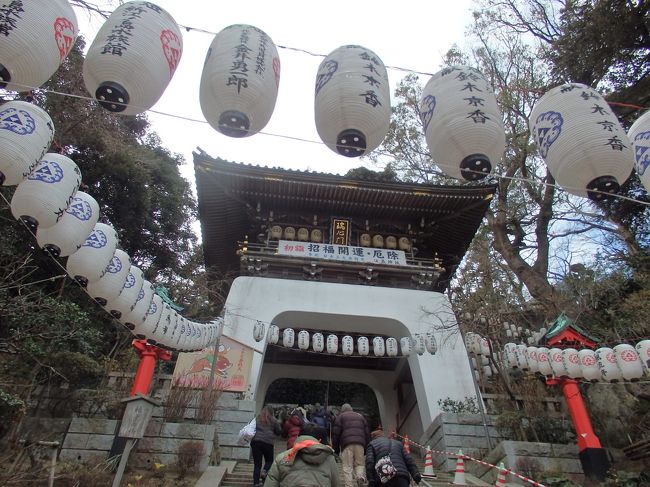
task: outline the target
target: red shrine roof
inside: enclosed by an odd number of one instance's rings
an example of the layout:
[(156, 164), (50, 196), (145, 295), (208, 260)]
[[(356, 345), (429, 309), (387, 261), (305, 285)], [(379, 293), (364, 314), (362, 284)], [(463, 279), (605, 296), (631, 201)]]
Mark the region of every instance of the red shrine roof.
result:
[(561, 348), (574, 347), (595, 348), (599, 340), (586, 332), (585, 330), (577, 325), (562, 312), (554, 322), (548, 331), (540, 340), (549, 346)]
[(372, 221), (391, 221), (406, 227), (408, 223), (417, 230), (418, 246), (442, 260), (441, 264), (446, 270), (439, 280), (438, 291), (444, 291), (476, 232), (496, 190), (496, 185), (435, 185), (395, 182), (366, 181), (329, 174), (264, 167), (231, 162), (211, 157), (199, 148), (194, 154), (194, 160), (199, 209), (206, 265), (215, 267), (224, 272), (239, 270), (239, 258), (236, 254), (237, 243), (247, 235), (254, 239), (253, 227), (260, 224), (256, 217), (256, 208), (273, 209), (276, 214), (283, 211), (364, 219)]

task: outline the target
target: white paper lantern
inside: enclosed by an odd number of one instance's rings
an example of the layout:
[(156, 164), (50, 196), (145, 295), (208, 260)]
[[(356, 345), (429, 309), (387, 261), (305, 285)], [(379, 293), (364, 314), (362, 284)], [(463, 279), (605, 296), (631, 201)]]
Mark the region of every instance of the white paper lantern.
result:
[(633, 146), (635, 157), (635, 168), (642, 183), (648, 192), (650, 192), (650, 170), (647, 169), (650, 165), (650, 111), (646, 111), (643, 115), (636, 120), (630, 128), (628, 132), (628, 136)]
[(295, 333), (293, 329), (291, 328), (287, 328), (283, 330), (283, 346), (287, 348), (291, 348), (294, 346), (295, 338)]
[(103, 306), (109, 301), (116, 299), (123, 290), (131, 265), (131, 261), (129, 255), (121, 249), (116, 249), (112, 259), (106, 267), (104, 275), (96, 281), (88, 282), (86, 290), (89, 295), (96, 300)]
[(596, 350), (596, 354), (597, 362), (601, 372), (604, 381), (609, 382), (617, 382), (623, 379), (619, 366), (617, 364), (615, 354), (613, 349), (608, 347), (603, 347)]
[(351, 336), (347, 335), (345, 335), (342, 339), (341, 344), (341, 348), (343, 355), (349, 356), (353, 354), (354, 348), (354, 340)]
[(112, 226), (102, 223), (97, 223), (92, 231), (85, 240), (80, 249), (70, 256), (67, 261), (66, 266), (68, 274), (83, 284), (97, 280), (105, 274), (107, 267), (115, 252), (118, 242), (117, 234)]
[(11, 211), (15, 218), (22, 218), (33, 226), (51, 227), (61, 219), (78, 189), (81, 182), (81, 174), (76, 164), (69, 158), (60, 154), (48, 153), (43, 158), (29, 175), (17, 187), (11, 201)]
[(152, 107), (159, 99), (170, 82), (182, 55), (183, 45), (180, 29), (169, 13), (151, 2), (139, 1), (131, 1), (118, 6), (102, 26), (88, 50), (83, 66), (83, 77), (86, 88), (104, 108), (122, 115), (133, 115), (141, 113)]
[(279, 339), (279, 328), (277, 325), (271, 324), (268, 329), (267, 338), (267, 342), (270, 344), (274, 345), (278, 343)]
[(207, 121), (213, 128), (227, 136), (240, 138), (256, 134), (265, 127), (272, 115), (277, 97), (280, 77), (280, 61), (276, 47), (270, 37), (259, 28), (249, 25), (238, 24), (226, 27), (216, 35), (207, 53), (200, 84), (200, 102), (202, 111)]
[(601, 200), (609, 193), (616, 193), (631, 174), (634, 164), (634, 158), (631, 142), (605, 99), (594, 89), (582, 84), (565, 84), (552, 89), (539, 99), (533, 109), (531, 116), (532, 133), (541, 155), (557, 183), (570, 193), (580, 196), (586, 196), (594, 200)]
[(148, 280), (144, 279), (140, 290), (138, 293), (137, 299), (131, 310), (127, 313), (123, 313), (119, 319), (126, 327), (133, 331), (136, 326), (141, 326), (145, 320), (153, 297), (154, 289), (152, 284)]
[(538, 352), (538, 348), (533, 346), (528, 346), (526, 352), (526, 356), (528, 361), (529, 369), (531, 373), (535, 373), (539, 372)]
[(426, 349), (430, 354), (435, 355), (437, 351), (437, 344), (433, 330), (429, 330), (424, 336), (425, 340), (425, 345)]
[(475, 69), (468, 66), (453, 66), (444, 69), (433, 75), (424, 88), (419, 107), (425, 138), (434, 163), (446, 174), (455, 178), (473, 181), (485, 178), (500, 161), (505, 149), (505, 133), (501, 115), (492, 88), (484, 75)]
[(515, 356), (518, 368), (524, 371), (529, 371), (530, 367), (528, 363), (527, 346), (523, 344), (518, 344), (515, 348)]
[(385, 343), (383, 338), (378, 336), (373, 338), (373, 354), (378, 357), (381, 357), (385, 355)]
[(400, 339), (400, 348), (402, 356), (408, 356), (412, 353), (413, 349), (413, 341), (411, 337), (403, 337), (401, 338)]
[(357, 342), (357, 348), (359, 355), (364, 356), (368, 356), (370, 347), (369, 343), (369, 339), (366, 337), (358, 337)]
[(317, 130), (322, 141), (333, 151), (348, 157), (357, 157), (369, 153), (380, 145), (388, 132), (391, 112), (389, 83), (386, 68), (378, 56), (367, 48), (355, 45), (347, 45), (332, 51), (320, 64), (316, 78), (315, 95), (315, 120)]
[(0, 185), (10, 186), (19, 184), (31, 172), (46, 153), (52, 142), (54, 135), (54, 125), (49, 115), (39, 107), (31, 103), (20, 101), (10, 101), (0, 106)]
[(480, 342), (481, 338), (479, 335), (473, 332), (468, 332), (465, 336), (465, 344), (468, 351), (475, 354), (480, 354), (481, 350)]
[(120, 294), (114, 300), (109, 300), (104, 307), (115, 317), (119, 319), (124, 314), (131, 312), (136, 303), (139, 294), (144, 282), (144, 276), (142, 272), (137, 266), (131, 265)]
[(312, 339), (312, 347), (315, 353), (316, 352), (321, 352), (324, 350), (325, 342), (323, 334), (319, 332), (317, 332), (313, 334)]
[(164, 303), (161, 297), (154, 292), (143, 323), (139, 325), (136, 325), (133, 331), (137, 338), (151, 338), (151, 333), (157, 325), (162, 315), (164, 307)]
[(426, 350), (426, 346), (424, 336), (421, 334), (415, 334), (413, 337), (413, 348), (415, 352), (419, 355), (423, 355)]
[(398, 343), (396, 339), (392, 337), (390, 337), (386, 339), (386, 353), (389, 357), (393, 357), (397, 356), (398, 352)]
[(187, 319), (179, 315), (175, 328), (172, 329), (172, 335), (171, 339), (173, 344), (176, 349), (181, 349), (184, 343), (185, 339), (185, 331)]
[(549, 360), (554, 376), (559, 377), (567, 377), (567, 371), (564, 365), (563, 357), (562, 353), (562, 349), (556, 348), (551, 348), (549, 351)]
[(597, 361), (597, 357), (595, 351), (590, 349), (583, 349), (578, 352), (578, 358), (579, 358), (582, 376), (586, 381), (595, 382), (602, 380), (602, 374)]
[(650, 340), (642, 340), (636, 344), (635, 348), (639, 356), (643, 367), (647, 376), (650, 376)]
[(262, 341), (264, 339), (266, 330), (265, 331), (265, 326), (262, 322), (258, 321), (254, 324), (253, 332), (253, 336), (255, 341), (258, 342)]
[(94, 198), (82, 191), (77, 191), (65, 212), (58, 222), (47, 228), (38, 226), (36, 236), (39, 247), (43, 248), (55, 256), (65, 257), (71, 255), (79, 249), (93, 229), (99, 218), (99, 206)]
[(49, 0), (42, 2), (7, 0), (0, 0), (0, 16), (2, 20), (2, 48), (0, 52), (0, 87), (12, 91), (28, 91), (45, 83), (56, 71), (71, 49), (78, 33), (77, 20), (74, 12), (67, 0)]
[(579, 355), (577, 350), (572, 348), (567, 348), (562, 351), (563, 363), (565, 369), (569, 378), (582, 378), (583, 376), (582, 368), (581, 368)]
[(484, 337), (480, 337), (480, 354), (485, 356), (489, 356), (490, 354), (490, 343), (488, 338)]
[(298, 348), (301, 350), (309, 350), (310, 340), (309, 332), (305, 330), (301, 330), (298, 334)]
[(492, 377), (493, 376), (493, 372), (490, 366), (488, 365), (484, 366), (483, 365), (482, 371), (483, 369), (483, 376), (486, 378)]
[(639, 355), (634, 347), (628, 344), (619, 344), (613, 348), (615, 356), (616, 362), (621, 372), (623, 379), (633, 381), (639, 380), (644, 375), (644, 370)]
[[(165, 340), (165, 346), (172, 350), (175, 350), (177, 345), (176, 341), (177, 339), (177, 334), (180, 316), (177, 312), (173, 311), (171, 315), (168, 334)], [(209, 333), (209, 337), (212, 338), (212, 328), (210, 328)]]
[(168, 304), (163, 302), (162, 307), (162, 312), (160, 318), (147, 337), (150, 342), (166, 345), (171, 337), (171, 318), (174, 311)]
[(338, 336), (331, 334), (327, 336), (326, 345), (326, 349), (329, 354), (336, 354), (338, 351)]
[(517, 345), (514, 343), (506, 343), (504, 346), (504, 354), (505, 364), (507, 368), (518, 368), (517, 353), (516, 349)]
[(551, 366), (550, 356), (549, 354), (550, 352), (548, 348), (544, 347), (539, 347), (537, 351), (538, 367), (539, 373), (547, 377), (553, 376), (553, 370)]

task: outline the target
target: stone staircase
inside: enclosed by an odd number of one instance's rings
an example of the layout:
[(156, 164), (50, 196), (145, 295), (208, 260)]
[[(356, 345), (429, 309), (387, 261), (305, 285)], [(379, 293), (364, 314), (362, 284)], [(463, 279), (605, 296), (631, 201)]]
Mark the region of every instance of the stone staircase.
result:
[[(227, 473), (220, 485), (220, 487), (253, 487), (253, 462), (242, 461), (238, 461), (235, 467), (231, 473)], [(446, 486), (450, 485), (453, 481), (454, 473), (440, 472), (436, 472), (438, 478), (434, 480), (430, 480), (426, 479), (426, 482), (433, 487)], [(424, 471), (423, 461), (417, 457), (415, 458), (421, 473)], [(423, 483), (419, 485), (425, 485)]]

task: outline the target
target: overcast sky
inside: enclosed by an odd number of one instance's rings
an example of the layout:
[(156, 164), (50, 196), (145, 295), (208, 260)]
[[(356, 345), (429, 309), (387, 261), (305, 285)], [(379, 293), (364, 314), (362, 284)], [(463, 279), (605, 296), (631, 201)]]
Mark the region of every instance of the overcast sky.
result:
[[(261, 133), (241, 139), (229, 138), (212, 129), (207, 123), (185, 121), (165, 116), (148, 113), (155, 131), (161, 136), (164, 146), (174, 152), (183, 154), (187, 162), (181, 172), (194, 184), (192, 152), (198, 145), (212, 156), (245, 163), (342, 174), (362, 163), (336, 154), (320, 142), (314, 123), (314, 86), (317, 69), (324, 56), (342, 45), (359, 44), (374, 51), (386, 65), (428, 73), (436, 72), (440, 67), (442, 56), (455, 43), (463, 45), (463, 34), (471, 19), (471, 0), (457, 0), (450, 2), (439, 0), (405, 0), (390, 3), (374, 0), (331, 0), (327, 2), (254, 0), (235, 2), (216, 2), (205, 0), (156, 0), (156, 4), (166, 9), (180, 25), (208, 31), (215, 33), (232, 24), (243, 23), (258, 27), (267, 33), (278, 47), (281, 64), (281, 75), (278, 98), (271, 120)], [(199, 102), (199, 84), (205, 55), (214, 35), (182, 28), (184, 47), (183, 56), (171, 82), (154, 110), (204, 121)], [(91, 17), (77, 9), (80, 30), (90, 43), (103, 21), (100, 17)], [(392, 93), (405, 72), (388, 68)], [(112, 10), (119, 3), (114, 0), (95, 0), (104, 8)], [(311, 55), (294, 49), (304, 50), (318, 55)], [(425, 82), (429, 76), (420, 76)]]

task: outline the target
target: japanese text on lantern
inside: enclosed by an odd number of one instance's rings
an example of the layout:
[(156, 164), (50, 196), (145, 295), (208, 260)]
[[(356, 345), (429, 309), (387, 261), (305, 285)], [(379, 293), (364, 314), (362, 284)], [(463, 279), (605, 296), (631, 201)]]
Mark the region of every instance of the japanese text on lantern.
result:
[(122, 18), (121, 22), (114, 26), (106, 38), (106, 42), (102, 47), (101, 54), (108, 54), (122, 56), (123, 52), (127, 50), (130, 45), (129, 40), (133, 35), (132, 31), (134, 28), (133, 20), (141, 18), (142, 14), (148, 11), (152, 11), (159, 14), (161, 13), (161, 8), (149, 2), (144, 2), (143, 4), (129, 5), (125, 6), (122, 10)]
[(7, 5), (0, 7), (0, 34), (3, 34), (8, 37), (10, 33), (16, 26), (17, 21), (21, 18), (20, 14), (24, 12), (23, 1), (19, 0), (13, 0)]
[[(612, 150), (622, 151), (627, 148), (623, 141), (616, 133), (620, 132), (620, 125), (613, 120), (615, 116), (598, 93), (593, 90), (585, 90), (583, 89), (579, 96), (588, 104), (592, 114), (602, 115), (603, 119), (595, 123), (601, 127), (602, 131), (607, 132), (606, 136), (607, 140), (604, 145), (609, 145)], [(571, 85), (562, 90), (562, 92), (571, 91), (578, 87)]]
[(366, 91), (359, 94), (365, 98), (365, 102), (373, 107), (381, 106), (382, 105), (374, 89), (375, 87), (379, 87), (381, 83), (380, 79), (378, 79), (381, 75), (375, 66), (381, 66), (381, 62), (377, 58), (366, 51), (364, 51), (359, 55), (362, 60), (369, 62), (363, 67), (371, 74), (362, 74), (363, 82), (371, 86)]
[(252, 49), (248, 48), (249, 34), (249, 28), (244, 28), (241, 33), (238, 45), (235, 45), (233, 61), (226, 84), (228, 86), (234, 86), (237, 88), (237, 92), (240, 93), (242, 88), (248, 88), (248, 62)]

